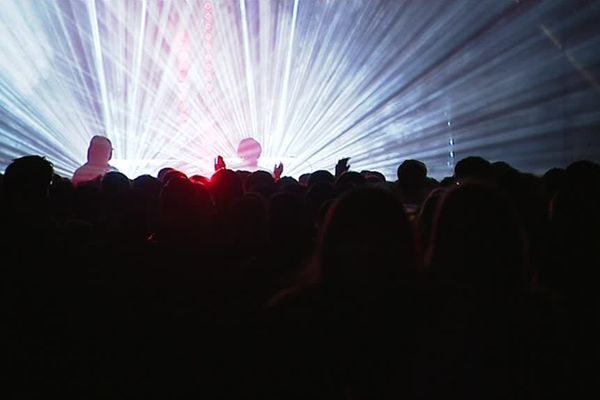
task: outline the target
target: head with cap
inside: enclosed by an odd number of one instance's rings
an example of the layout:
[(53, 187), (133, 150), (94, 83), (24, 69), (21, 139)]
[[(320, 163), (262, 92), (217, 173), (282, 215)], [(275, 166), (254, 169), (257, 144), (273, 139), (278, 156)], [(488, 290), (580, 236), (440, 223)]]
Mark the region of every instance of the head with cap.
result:
[(96, 164), (107, 164), (112, 157), (112, 152), (113, 150), (111, 141), (106, 137), (97, 135), (92, 137), (88, 150), (87, 158), (89, 163)]

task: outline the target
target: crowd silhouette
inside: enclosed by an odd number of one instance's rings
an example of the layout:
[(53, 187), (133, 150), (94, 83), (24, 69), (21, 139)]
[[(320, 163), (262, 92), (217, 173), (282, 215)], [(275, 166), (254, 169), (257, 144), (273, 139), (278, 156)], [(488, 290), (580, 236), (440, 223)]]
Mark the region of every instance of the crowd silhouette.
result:
[(541, 177), (519, 171), (507, 164), (469, 156), (456, 164), (454, 175), (439, 182), (428, 176), (425, 163), (407, 159), (398, 168), (397, 181), (389, 182), (377, 171), (351, 171), (347, 158), (339, 161), (334, 173), (322, 170), (293, 179), (276, 173), (233, 171), (220, 164), (212, 177), (191, 176), (170, 168), (132, 179), (108, 167), (111, 144), (96, 138), (102, 146), (99, 173), (89, 179), (60, 177), (45, 157), (27, 156), (14, 160), (0, 177), (1, 249), (6, 366), (4, 393), (17, 400), (55, 396), (83, 399), (215, 398), (248, 399), (339, 399), (438, 398), (501, 399), (593, 398), (598, 394), (600, 293), (597, 289), (600, 265), (600, 165), (589, 161), (576, 161), (564, 169), (554, 168)]

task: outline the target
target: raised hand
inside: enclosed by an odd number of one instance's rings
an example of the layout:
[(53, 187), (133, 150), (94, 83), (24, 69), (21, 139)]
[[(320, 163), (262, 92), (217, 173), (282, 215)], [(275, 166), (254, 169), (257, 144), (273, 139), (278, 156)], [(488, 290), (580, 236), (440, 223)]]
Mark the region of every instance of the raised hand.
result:
[(280, 179), (283, 172), (283, 168), (284, 168), (283, 164), (280, 162), (279, 164), (274, 166), (273, 175), (273, 176), (275, 180), (279, 180)]
[(226, 168), (226, 165), (222, 156), (219, 155), (216, 159), (214, 163), (214, 166), (215, 172)]
[(350, 168), (350, 164), (349, 166), (348, 162), (350, 158), (349, 157), (347, 158), (343, 158), (338, 161), (335, 167), (335, 176), (338, 177), (349, 170)]

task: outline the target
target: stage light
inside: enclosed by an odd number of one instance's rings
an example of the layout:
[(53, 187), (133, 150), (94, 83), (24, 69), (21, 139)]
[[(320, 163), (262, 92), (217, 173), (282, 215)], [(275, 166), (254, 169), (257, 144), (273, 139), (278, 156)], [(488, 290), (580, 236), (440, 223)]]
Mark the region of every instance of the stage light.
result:
[(29, 154), (46, 155), (62, 174), (69, 176), (84, 160), (89, 139), (96, 134), (108, 135), (115, 147), (114, 165), (131, 177), (172, 165), (189, 174), (211, 175), (214, 158), (219, 154), (235, 164), (237, 146), (243, 138), (256, 137), (264, 150), (259, 164), (267, 168), (283, 160), (286, 174), (295, 175), (323, 168), (331, 170), (339, 158), (350, 157), (354, 169), (380, 170), (393, 180), (397, 166), (406, 158), (423, 159), (433, 177), (451, 175), (455, 160), (474, 154), (507, 161), (524, 170), (536, 172), (580, 158), (600, 159), (600, 146), (595, 129), (600, 123), (599, 67), (600, 63), (600, 34), (594, 21), (600, 18), (600, 2), (568, 2), (466, 1), (306, 0), (162, 0), (3, 0), (0, 9), (0, 171), (14, 158)]

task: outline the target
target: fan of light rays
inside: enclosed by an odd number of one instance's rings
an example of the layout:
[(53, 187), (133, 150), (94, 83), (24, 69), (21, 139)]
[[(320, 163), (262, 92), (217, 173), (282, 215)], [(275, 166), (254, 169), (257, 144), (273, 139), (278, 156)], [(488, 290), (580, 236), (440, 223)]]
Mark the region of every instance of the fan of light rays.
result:
[(43, 154), (66, 176), (84, 162), (89, 139), (98, 133), (110, 137), (114, 147), (114, 165), (131, 177), (170, 166), (192, 173), (210, 174), (215, 156), (223, 155), (230, 166), (235, 167), (237, 144), (245, 137), (255, 137), (264, 150), (259, 164), (266, 169), (283, 160), (286, 174), (294, 175), (319, 169), (332, 169), (338, 158), (351, 157), (353, 169), (379, 169), (391, 178), (402, 159), (415, 158), (425, 161), (434, 177), (451, 174), (455, 159), (472, 153), (505, 160), (534, 173), (577, 156), (599, 157), (600, 145), (596, 139), (586, 146), (579, 145), (600, 122), (600, 92), (598, 81), (600, 33), (592, 27), (600, 12), (599, 2), (581, 2), (576, 8), (560, 2), (476, 1), (296, 0), (269, 1), (247, 0), (3, 0), (0, 11), (0, 164), (2, 168), (12, 159), (27, 154)]

